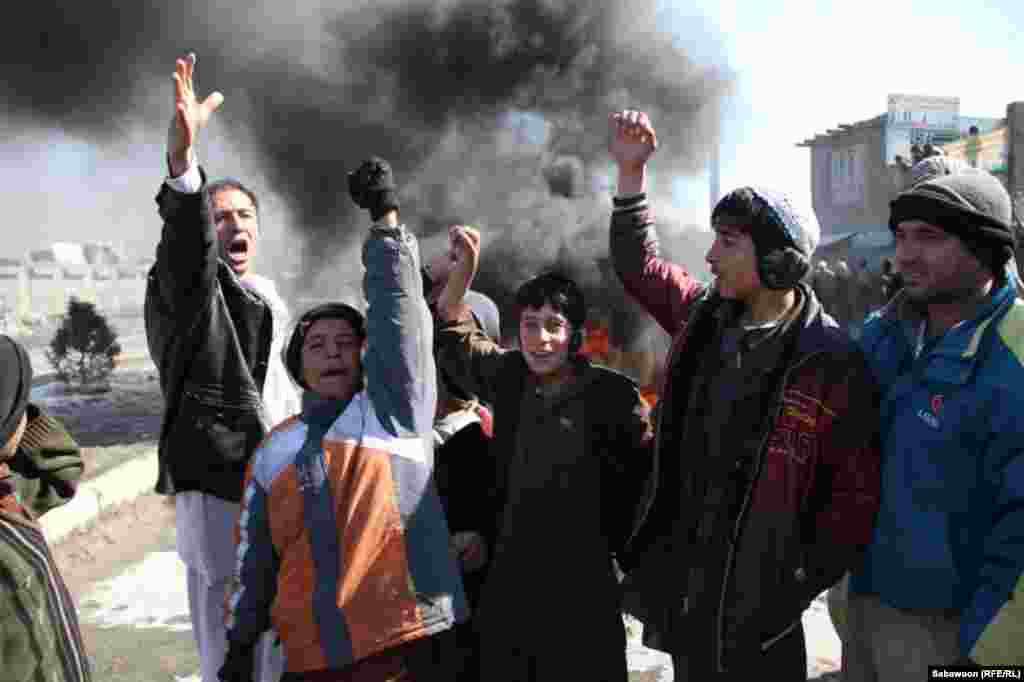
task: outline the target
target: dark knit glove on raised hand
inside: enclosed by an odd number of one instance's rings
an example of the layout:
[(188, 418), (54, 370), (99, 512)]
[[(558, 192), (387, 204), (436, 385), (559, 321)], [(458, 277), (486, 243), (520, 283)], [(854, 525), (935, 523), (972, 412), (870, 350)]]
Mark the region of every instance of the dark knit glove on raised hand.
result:
[(224, 663), (218, 672), (218, 679), (222, 682), (255, 682), (253, 673), (255, 657), (255, 645), (241, 645), (230, 641)]
[(398, 209), (397, 189), (391, 168), (387, 161), (378, 157), (371, 157), (365, 161), (354, 171), (348, 174), (348, 180), (350, 196), (357, 205), (369, 211), (373, 221), (378, 221), (389, 211)]

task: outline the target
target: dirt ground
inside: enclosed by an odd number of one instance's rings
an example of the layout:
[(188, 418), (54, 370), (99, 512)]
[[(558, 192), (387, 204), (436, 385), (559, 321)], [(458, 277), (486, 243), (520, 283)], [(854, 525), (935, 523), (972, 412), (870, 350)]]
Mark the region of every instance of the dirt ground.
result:
[(79, 594), (90, 584), (115, 574), (118, 567), (129, 565), (144, 558), (147, 552), (152, 550), (154, 533), (174, 527), (174, 508), (172, 499), (154, 494), (147, 494), (127, 503), (108, 508), (86, 527), (73, 531), (50, 549), (72, 594)]

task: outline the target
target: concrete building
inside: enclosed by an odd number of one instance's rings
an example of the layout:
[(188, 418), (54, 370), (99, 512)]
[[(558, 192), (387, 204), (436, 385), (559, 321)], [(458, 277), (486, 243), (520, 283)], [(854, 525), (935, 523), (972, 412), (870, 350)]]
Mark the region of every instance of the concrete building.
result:
[(94, 243), (57, 242), (44, 248), (31, 251), (19, 258), (0, 256), (0, 331), (44, 323), (65, 313), (68, 300), (73, 297), (96, 304), (102, 313), (107, 315), (136, 317), (142, 314), (147, 273), (153, 262), (152, 258), (128, 260), (122, 257), (108, 244)]
[(987, 118), (960, 115), (958, 98), (904, 95), (889, 95), (887, 112), (867, 120), (839, 126), (797, 144), (809, 149), (813, 208), (822, 227), (822, 238), (818, 255), (829, 259), (844, 258), (858, 261), (865, 257), (876, 267), (881, 255), (892, 248), (888, 227), (889, 203), (907, 184), (909, 169), (915, 161), (940, 149), (947, 150), (949, 156), (960, 156), (973, 165), (984, 167), (1002, 178), (1013, 195), (1024, 196), (1024, 101), (1008, 105), (1006, 118)]

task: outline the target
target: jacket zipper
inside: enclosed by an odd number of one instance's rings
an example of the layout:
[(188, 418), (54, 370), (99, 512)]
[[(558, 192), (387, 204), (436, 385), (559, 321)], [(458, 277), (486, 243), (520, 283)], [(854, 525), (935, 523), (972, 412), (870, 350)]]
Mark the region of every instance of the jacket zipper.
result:
[[(666, 356), (665, 368), (671, 367), (671, 363), (678, 356), (681, 348), (690, 335), (693, 326), (688, 322), (686, 328), (683, 333), (675, 337)], [(655, 428), (654, 445), (652, 456), (655, 463), (660, 460), (661, 448), (662, 425), (665, 420), (663, 414), (658, 420)], [(638, 530), (643, 524), (650, 511), (651, 505), (649, 504), (642, 518), (636, 519), (630, 536), (624, 545), (625, 548), (634, 540)], [(660, 403), (664, 400), (670, 381), (670, 373), (665, 371), (659, 386)], [(657, 486), (657, 471), (655, 471), (655, 486)], [(684, 600), (684, 613), (686, 606), (687, 600)], [(654, 493), (657, 494), (657, 488)]]
[[(801, 358), (784, 372), (776, 400), (777, 404), (772, 424), (762, 439), (754, 473), (748, 486), (733, 529), (733, 536), (730, 541), (720, 594), (719, 605), (713, 636), (716, 644), (715, 659), (716, 671), (722, 673), (726, 672), (723, 659), (724, 619), (726, 596), (731, 575), (737, 542), (737, 538), (750, 504), (753, 492), (761, 472), (767, 443), (774, 429), (774, 423), (777, 419), (782, 408), (782, 398), (792, 373), (816, 355), (823, 354), (823, 351), (814, 351)], [(776, 639), (786, 633), (782, 632)]]

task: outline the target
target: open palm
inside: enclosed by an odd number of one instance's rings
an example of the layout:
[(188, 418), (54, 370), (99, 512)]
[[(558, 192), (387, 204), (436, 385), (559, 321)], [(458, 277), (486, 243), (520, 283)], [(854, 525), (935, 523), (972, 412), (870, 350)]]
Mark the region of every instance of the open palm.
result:
[(186, 168), (191, 159), (191, 151), (199, 132), (208, 122), (212, 114), (223, 102), (224, 98), (219, 92), (212, 92), (203, 102), (197, 99), (194, 88), (193, 75), (196, 62), (196, 54), (190, 54), (186, 57), (176, 60), (176, 67), (173, 76), (174, 88), (175, 111), (168, 133), (168, 153), (173, 166), (185, 164)]

